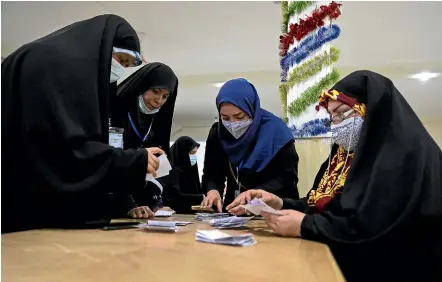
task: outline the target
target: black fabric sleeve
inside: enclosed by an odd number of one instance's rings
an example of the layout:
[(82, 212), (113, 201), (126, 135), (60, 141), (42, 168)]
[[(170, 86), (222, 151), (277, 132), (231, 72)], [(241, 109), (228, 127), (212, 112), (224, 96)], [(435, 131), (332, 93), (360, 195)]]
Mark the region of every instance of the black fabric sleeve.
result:
[(180, 172), (175, 168), (170, 171), (170, 173), (165, 180), (165, 185), (163, 194), (165, 198), (169, 201), (174, 202), (179, 202), (181, 206), (186, 206), (190, 208), (193, 205), (197, 205), (201, 203), (203, 199), (203, 194), (195, 194), (183, 193), (180, 188)]
[[(137, 187), (136, 183), (143, 183), (145, 177), (147, 164), (147, 152), (143, 150), (123, 150), (107, 145), (108, 135), (107, 128), (108, 120), (102, 120), (108, 116), (102, 113), (107, 110), (100, 108), (104, 105), (98, 103), (98, 97), (90, 94), (90, 84), (96, 84), (96, 78), (85, 77), (73, 69), (64, 69), (60, 72), (53, 72), (58, 66), (57, 56), (62, 55), (59, 50), (44, 47), (37, 54), (48, 53), (48, 58), (35, 58), (26, 60), (22, 67), (24, 71), (20, 77), (20, 87), (19, 91), (23, 100), (22, 110), (23, 116), (23, 132), (27, 137), (24, 144), (32, 160), (35, 171), (44, 182), (48, 189), (65, 193), (74, 193), (103, 190), (114, 188), (128, 190), (126, 185), (113, 186), (114, 183), (131, 182), (130, 187)], [(69, 81), (82, 81), (85, 83), (59, 83), (69, 77)], [(37, 70), (36, 65), (47, 65)]]
[(269, 192), (277, 195), (281, 195), (280, 191), (294, 188), (293, 195), (285, 195), (294, 199), (299, 199), (299, 193), (297, 189), (298, 177), (298, 166), (299, 158), (295, 148), (294, 142), (291, 141), (283, 147), (280, 150), (275, 156), (269, 165), (269, 167), (273, 167), (276, 169), (272, 169), (275, 173), (273, 178), (260, 186), (259, 188)]
[(128, 212), (137, 207), (138, 207), (138, 205), (132, 195), (128, 195), (126, 199), (127, 212)]
[(221, 145), (218, 134), (218, 121), (212, 125), (212, 126), (206, 141), (205, 156), (203, 172), (202, 181), (202, 185), (203, 191), (209, 192), (211, 190), (217, 190), (222, 196), (225, 185), (228, 165), (228, 158)]
[(298, 199), (298, 200), (287, 198), (283, 198), (283, 205), (281, 209), (291, 209), (299, 211), (305, 213), (307, 212), (309, 207), (308, 206), (306, 198)]

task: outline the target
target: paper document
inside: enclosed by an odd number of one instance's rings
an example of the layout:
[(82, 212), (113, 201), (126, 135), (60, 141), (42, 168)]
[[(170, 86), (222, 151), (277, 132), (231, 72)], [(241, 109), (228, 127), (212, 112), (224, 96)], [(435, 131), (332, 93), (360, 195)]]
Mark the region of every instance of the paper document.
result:
[(159, 167), (157, 171), (156, 170), (157, 175), (158, 176), (154, 177), (150, 174), (146, 174), (146, 181), (148, 181), (157, 178), (163, 177), (169, 175), (169, 173), (172, 168), (168, 159), (166, 155), (164, 154), (158, 158), (159, 160)]
[(177, 226), (176, 222), (172, 221), (164, 221), (148, 220), (148, 222), (143, 224), (139, 224), (137, 227), (143, 230), (151, 231), (170, 232), (176, 232), (179, 230), (179, 226)]
[(242, 205), (240, 206), (255, 215), (260, 215), (262, 211), (273, 214), (278, 215), (282, 215), (281, 212), (278, 211), (267, 205), (262, 199), (255, 198), (247, 204), (246, 205)]
[(232, 217), (221, 218), (217, 218), (210, 220), (209, 224), (215, 228), (222, 229), (231, 228), (229, 229), (236, 228), (244, 228), (247, 224), (252, 218), (253, 217), (242, 217), (230, 216)]
[(197, 230), (195, 237), (196, 241), (208, 243), (220, 244), (236, 246), (248, 246), (256, 244), (256, 240), (254, 238), (252, 234), (248, 233), (249, 234), (231, 235), (227, 234), (219, 231), (220, 230)]
[(171, 217), (174, 213), (175, 215), (175, 211), (174, 211), (159, 210), (155, 213), (155, 217)]
[(216, 218), (220, 218), (229, 217), (229, 214), (227, 213), (196, 213), (195, 216), (195, 220), (202, 221), (209, 221)]

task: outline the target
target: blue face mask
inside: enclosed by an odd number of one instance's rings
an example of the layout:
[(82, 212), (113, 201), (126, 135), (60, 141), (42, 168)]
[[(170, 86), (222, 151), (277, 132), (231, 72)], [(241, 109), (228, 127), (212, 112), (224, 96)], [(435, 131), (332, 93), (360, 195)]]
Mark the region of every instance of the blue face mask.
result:
[(194, 166), (197, 162), (197, 156), (194, 154), (190, 155), (189, 155), (191, 166)]

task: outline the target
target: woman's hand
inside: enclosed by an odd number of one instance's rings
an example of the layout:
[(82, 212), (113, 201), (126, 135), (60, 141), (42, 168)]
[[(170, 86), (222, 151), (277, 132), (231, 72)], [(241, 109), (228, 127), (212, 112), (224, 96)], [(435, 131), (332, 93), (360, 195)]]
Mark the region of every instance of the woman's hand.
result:
[(154, 147), (150, 148), (146, 148), (146, 149), (148, 156), (148, 160), (147, 173), (153, 174), (151, 175), (155, 177), (156, 177), (156, 170), (158, 170), (159, 166), (159, 159), (154, 155), (160, 155), (164, 154), (164, 151), (161, 149), (157, 147)]
[(206, 197), (203, 200), (201, 204), (201, 207), (204, 208), (210, 208), (214, 205), (218, 206), (217, 207), (218, 212), (221, 213), (222, 211), (222, 202), (221, 197), (218, 191), (216, 190), (212, 190), (208, 192)]
[(228, 212), (236, 215), (240, 215), (246, 212), (241, 206), (246, 204), (250, 201), (255, 198), (261, 198), (266, 204), (275, 209), (278, 210), (282, 208), (283, 203), (282, 199), (275, 195), (271, 193), (265, 191), (261, 189), (252, 189), (242, 193), (229, 205), (227, 207)]
[(281, 210), (282, 215), (277, 215), (264, 212), (261, 212), (261, 214), (265, 219), (268, 226), (279, 235), (287, 237), (301, 237), (301, 224), (306, 214), (293, 210)]
[(165, 206), (164, 206), (158, 210), (167, 211), (175, 212), (174, 211), (174, 210), (169, 207)]
[(129, 217), (137, 219), (145, 218), (147, 218), (145, 219), (154, 217), (155, 213), (151, 211), (149, 207), (145, 206), (140, 206), (142, 207), (137, 207), (129, 211), (128, 214)]

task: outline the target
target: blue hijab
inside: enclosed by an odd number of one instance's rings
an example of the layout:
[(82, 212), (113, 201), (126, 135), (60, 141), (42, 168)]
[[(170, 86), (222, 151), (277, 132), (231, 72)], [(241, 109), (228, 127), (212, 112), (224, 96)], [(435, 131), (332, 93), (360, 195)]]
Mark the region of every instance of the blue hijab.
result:
[(248, 169), (259, 172), (265, 168), (282, 147), (294, 139), (292, 134), (286, 124), (278, 117), (260, 107), (260, 99), (254, 86), (244, 78), (238, 78), (226, 82), (219, 91), (216, 101), (218, 112), (222, 103), (231, 103), (246, 113), (251, 117), (253, 121), (246, 133), (239, 139), (235, 139), (220, 122), (218, 128), (221, 144), (232, 163), (241, 169)]

